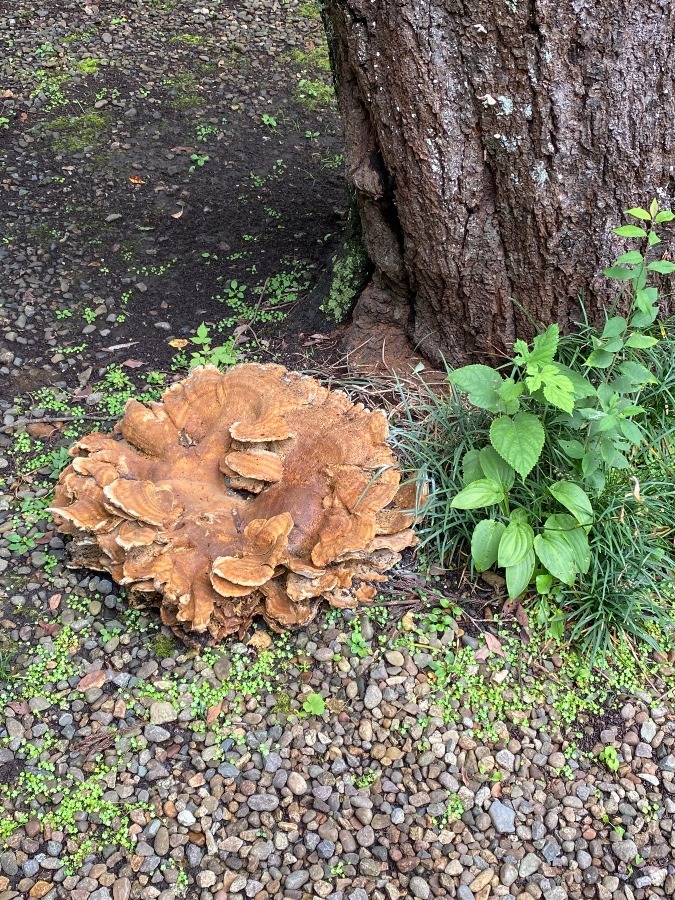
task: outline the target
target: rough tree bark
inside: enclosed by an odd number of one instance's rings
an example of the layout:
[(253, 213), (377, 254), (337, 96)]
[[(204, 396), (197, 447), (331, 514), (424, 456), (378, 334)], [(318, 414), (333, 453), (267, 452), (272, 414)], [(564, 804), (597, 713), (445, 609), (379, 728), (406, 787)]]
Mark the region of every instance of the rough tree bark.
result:
[(323, 12), (333, 56), (339, 103), (345, 124), (347, 181), (356, 190), (366, 247), (375, 267), (375, 277), (358, 302), (350, 337), (351, 346), (379, 345), (398, 328), (431, 360), (457, 363), (500, 356), (517, 336), (530, 337), (535, 323), (559, 322), (564, 329), (578, 318), (581, 294), (592, 317), (615, 295), (599, 272), (624, 245), (610, 234), (628, 207), (656, 198), (666, 207), (675, 199), (675, 53), (675, 4), (668, 0), (360, 0), (323, 0)]

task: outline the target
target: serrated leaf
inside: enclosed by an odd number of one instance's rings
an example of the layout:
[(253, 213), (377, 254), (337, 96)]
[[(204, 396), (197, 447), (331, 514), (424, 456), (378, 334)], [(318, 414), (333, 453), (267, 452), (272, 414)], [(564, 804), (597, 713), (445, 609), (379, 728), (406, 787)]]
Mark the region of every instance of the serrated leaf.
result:
[(625, 342), (625, 347), (636, 349), (646, 349), (655, 345), (660, 342), (657, 338), (642, 334), (636, 333), (629, 335)]
[(654, 271), (661, 274), (669, 274), (675, 271), (675, 264), (667, 260), (658, 260), (648, 264), (646, 268), (650, 271)]
[(628, 251), (617, 258), (615, 264), (639, 265), (643, 260), (643, 255), (639, 251), (631, 250), (633, 251)]
[(651, 221), (652, 217), (648, 211), (638, 207), (639, 208), (632, 208), (624, 212), (626, 215), (630, 215), (636, 218), (648, 221)]
[(627, 326), (627, 322), (625, 318), (621, 316), (614, 316), (607, 320), (603, 329), (601, 337), (604, 339), (612, 338), (620, 336), (625, 330)]
[(557, 324), (552, 324), (541, 334), (537, 335), (534, 339), (532, 349), (529, 355), (528, 363), (536, 364), (542, 366), (553, 362), (557, 349), (559, 341), (559, 328)]
[(635, 225), (627, 224), (613, 229), (613, 233), (619, 236), (626, 237), (647, 237), (647, 232), (645, 229)]
[(631, 360), (623, 361), (618, 367), (618, 370), (632, 380), (635, 385), (650, 384), (657, 384), (657, 379), (646, 367), (641, 364)]
[(607, 368), (612, 364), (614, 357), (612, 353), (610, 353), (603, 349), (597, 349), (593, 351), (583, 365), (599, 368)]
[(654, 220), (658, 224), (665, 222), (672, 221), (675, 217), (675, 213), (669, 210), (663, 210), (657, 214)]
[(578, 524), (573, 517), (565, 514), (556, 514), (548, 517), (544, 525), (544, 533), (555, 533), (570, 546), (576, 569), (583, 574), (587, 573), (590, 567), (591, 559), (587, 530)]
[(490, 439), (493, 446), (500, 456), (508, 462), (523, 479), (528, 475), (538, 460), (542, 450), (545, 438), (544, 428), (539, 418), (530, 413), (520, 412), (513, 417), (501, 416), (493, 421), (490, 428)]
[(534, 534), (533, 530), (529, 524), (525, 522), (511, 520), (503, 533), (499, 546), (497, 562), (500, 567), (505, 568), (515, 565), (523, 560), (532, 549)]
[(478, 572), (482, 572), (488, 569), (496, 563), (499, 545), (506, 526), (501, 522), (487, 518), (477, 524), (472, 535), (471, 546), (471, 552), (474, 565)]
[(556, 366), (546, 366), (542, 375), (544, 380), (543, 389), (544, 396), (548, 402), (567, 413), (571, 414), (574, 408), (574, 389), (571, 381), (567, 376), (558, 371)]
[(480, 452), (477, 448), (466, 452), (462, 460), (463, 485), (467, 485), (485, 477), (480, 464)]
[(577, 440), (559, 440), (558, 443), (565, 454), (572, 459), (582, 459), (586, 451), (582, 444)]
[(635, 270), (617, 265), (615, 265), (603, 270), (603, 274), (607, 277), (615, 280), (626, 281), (634, 277)]
[(534, 571), (536, 560), (534, 551), (532, 549), (521, 562), (507, 568), (505, 572), (508, 596), (512, 601), (525, 592), (532, 578)]
[(504, 499), (505, 495), (503, 488), (499, 483), (486, 479), (480, 479), (469, 484), (454, 497), (451, 503), (452, 508), (467, 510), (489, 507), (499, 503)]
[(448, 376), (448, 381), (461, 391), (467, 394), (469, 402), (474, 406), (493, 412), (503, 412), (504, 404), (497, 392), (503, 381), (502, 376), (495, 370), (485, 365), (469, 365), (451, 372)]
[(565, 507), (574, 517), (579, 524), (585, 527), (590, 527), (594, 520), (594, 513), (591, 501), (587, 494), (577, 484), (567, 481), (560, 481), (548, 486), (549, 491), (561, 505)]
[(507, 378), (499, 388), (498, 393), (500, 397), (507, 405), (512, 403), (518, 399), (522, 394), (524, 390), (524, 386), (521, 382), (517, 382), (512, 378)]
[(502, 485), (505, 491), (509, 491), (513, 487), (515, 480), (515, 473), (512, 467), (491, 447), (485, 447), (480, 452), (480, 466), (486, 478)]
[(521, 339), (517, 339), (513, 345), (512, 351), (514, 355), (514, 363), (518, 365), (523, 365), (529, 357), (530, 353), (527, 343)]

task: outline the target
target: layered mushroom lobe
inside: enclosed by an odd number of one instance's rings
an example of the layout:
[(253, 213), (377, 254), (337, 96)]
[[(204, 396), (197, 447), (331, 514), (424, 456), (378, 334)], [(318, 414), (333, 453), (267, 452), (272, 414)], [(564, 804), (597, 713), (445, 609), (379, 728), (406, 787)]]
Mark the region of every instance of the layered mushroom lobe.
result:
[(414, 541), (412, 528), (416, 515), (416, 485), (401, 483), (395, 457), (387, 444), (386, 416), (352, 403), (344, 393), (327, 390), (315, 380), (274, 365), (242, 364), (223, 372), (211, 366), (194, 369), (186, 379), (171, 386), (160, 402), (146, 404), (131, 400), (113, 433), (86, 435), (70, 449), (73, 461), (60, 476), (51, 510), (62, 532), (72, 535), (71, 564), (105, 571), (129, 590), (130, 598), (158, 603), (163, 621), (187, 643), (214, 643), (235, 632), (242, 637), (256, 615), (262, 615), (275, 631), (309, 623), (323, 598), (336, 607), (351, 607), (374, 598), (376, 584)]

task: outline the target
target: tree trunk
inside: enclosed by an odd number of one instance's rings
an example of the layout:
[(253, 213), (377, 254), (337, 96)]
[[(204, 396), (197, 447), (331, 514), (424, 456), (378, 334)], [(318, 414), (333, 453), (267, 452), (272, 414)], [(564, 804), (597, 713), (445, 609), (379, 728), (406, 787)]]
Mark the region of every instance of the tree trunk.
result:
[(580, 318), (579, 295), (592, 319), (615, 297), (615, 287), (599, 274), (625, 246), (610, 230), (623, 222), (622, 211), (657, 197), (663, 208), (675, 199), (675, 53), (675, 4), (670, 0), (463, 0), (322, 0), (345, 128), (346, 176), (357, 195), (366, 249), (375, 266), (375, 277), (356, 305), (351, 345), (381, 340), (380, 326), (403, 329), (418, 349), (435, 363), (495, 359), (508, 350), (516, 336), (530, 338), (536, 326), (557, 321), (564, 330)]

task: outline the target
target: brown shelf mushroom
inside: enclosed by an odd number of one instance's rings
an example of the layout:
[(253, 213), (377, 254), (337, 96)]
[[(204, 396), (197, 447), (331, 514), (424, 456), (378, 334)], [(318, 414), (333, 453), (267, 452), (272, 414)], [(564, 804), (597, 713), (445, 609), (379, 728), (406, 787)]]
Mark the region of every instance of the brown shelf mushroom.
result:
[(196, 369), (183, 381), (171, 386), (160, 402), (144, 405), (132, 399), (112, 434), (91, 434), (78, 441), (70, 451), (73, 461), (61, 475), (51, 510), (62, 532), (72, 535), (71, 564), (109, 572), (135, 598), (158, 603), (163, 621), (188, 643), (213, 643), (236, 631), (241, 637), (258, 614), (276, 631), (311, 621), (322, 599), (341, 608), (372, 600), (376, 583), (414, 541), (415, 485), (401, 483), (395, 458), (387, 443), (386, 416), (352, 403), (344, 393), (327, 390), (315, 380), (274, 365), (242, 364), (223, 372), (209, 366)]

